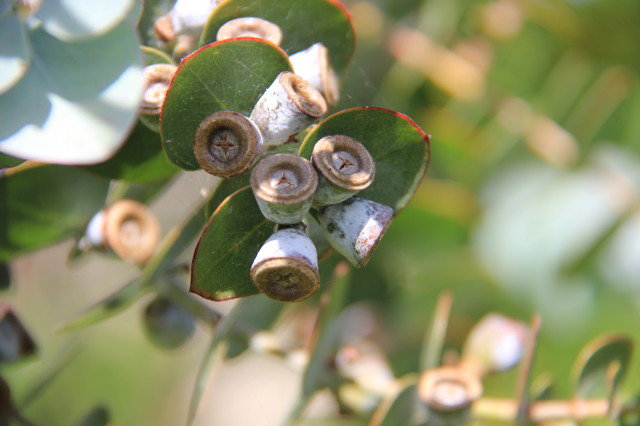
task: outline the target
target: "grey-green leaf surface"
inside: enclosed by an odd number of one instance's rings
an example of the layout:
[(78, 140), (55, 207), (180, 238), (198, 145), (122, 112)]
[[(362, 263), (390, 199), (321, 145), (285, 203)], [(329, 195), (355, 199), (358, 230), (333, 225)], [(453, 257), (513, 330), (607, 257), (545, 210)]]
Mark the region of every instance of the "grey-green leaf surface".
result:
[(94, 2), (83, 0), (45, 0), (41, 4), (35, 15), (42, 21), (44, 29), (58, 39), (70, 41), (84, 38), (100, 36), (106, 33), (123, 21), (127, 17), (134, 5), (135, 0), (111, 0), (107, 2)]
[(89, 171), (111, 179), (142, 183), (155, 181), (168, 178), (181, 170), (167, 160), (163, 151), (159, 134), (151, 130), (139, 120), (122, 147), (108, 160), (102, 163), (86, 167)]
[(17, 14), (10, 9), (0, 15), (0, 94), (4, 93), (16, 84), (26, 73), (28, 69), (30, 58), (29, 48), (26, 33), (26, 29)]
[(375, 160), (376, 172), (374, 182), (367, 188), (359, 193), (359, 197), (375, 201), (392, 207), (396, 213), (407, 205), (426, 171), (430, 157), (429, 136), (407, 116), (396, 112), (380, 108), (360, 107), (339, 112), (322, 121), (304, 140), (299, 151), (300, 156), (310, 158), (315, 143), (323, 137), (331, 135), (346, 135), (360, 141), (367, 149)]
[(409, 426), (413, 425), (416, 406), (418, 399), (415, 381), (407, 384), (392, 400), (382, 402), (373, 417), (370, 426)]
[(202, 35), (203, 44), (215, 41), (218, 29), (229, 20), (241, 17), (258, 17), (276, 24), (280, 27), (283, 37), (281, 47), (290, 55), (303, 50), (318, 42), (323, 43), (329, 51), (331, 63), (338, 71), (342, 71), (348, 64), (354, 48), (355, 36), (349, 12), (338, 1), (328, 0), (236, 0), (222, 3), (211, 15)]
[(134, 30), (125, 22), (103, 36), (76, 42), (64, 42), (52, 36), (41, 28), (28, 32), (33, 55), (29, 70), (18, 83), (0, 97), (0, 152), (20, 158), (60, 164), (90, 164), (106, 160), (120, 147), (136, 119), (142, 88), (142, 60)]
[(8, 260), (20, 254), (54, 243), (81, 231), (93, 214), (102, 209), (108, 191), (109, 181), (72, 167), (46, 165), (15, 170), (0, 177), (0, 228), (0, 260)]
[(628, 370), (633, 346), (633, 342), (629, 337), (620, 335), (608, 335), (596, 339), (591, 342), (583, 349), (576, 362), (574, 371), (577, 394), (582, 397), (589, 397), (596, 392), (601, 397), (615, 391)]
[(171, 162), (186, 170), (194, 170), (199, 168), (193, 150), (193, 143), (197, 127), (203, 119), (214, 112), (225, 110), (235, 111), (248, 116), (261, 95), (272, 83), (280, 72), (291, 70), (291, 65), (285, 53), (273, 44), (262, 40), (246, 38), (230, 40), (205, 46), (183, 60), (174, 77), (166, 97), (162, 112), (160, 125), (164, 149)]
[(260, 247), (274, 231), (274, 224), (265, 219), (260, 211), (250, 188), (245, 188), (234, 193), (223, 202), (210, 218), (197, 245), (192, 262), (190, 291), (210, 300), (219, 301), (257, 294), (258, 290), (254, 285), (250, 277), (250, 267)]

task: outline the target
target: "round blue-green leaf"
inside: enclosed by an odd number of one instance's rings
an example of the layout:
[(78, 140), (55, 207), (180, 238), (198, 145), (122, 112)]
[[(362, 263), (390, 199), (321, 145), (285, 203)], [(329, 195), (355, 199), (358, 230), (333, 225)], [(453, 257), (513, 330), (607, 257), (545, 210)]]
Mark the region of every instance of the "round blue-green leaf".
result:
[(308, 134), (300, 147), (299, 155), (310, 159), (315, 143), (323, 137), (331, 135), (345, 135), (360, 141), (367, 149), (375, 161), (376, 171), (374, 182), (367, 188), (359, 193), (357, 196), (384, 204), (393, 208), (396, 213), (408, 204), (426, 171), (430, 157), (429, 137), (415, 122), (405, 115), (385, 109), (368, 107), (360, 107), (339, 112), (327, 118)]
[(265, 219), (260, 211), (250, 188), (244, 188), (229, 196), (212, 215), (204, 230), (194, 253), (191, 271), (191, 284), (190, 291), (210, 300), (219, 301), (252, 295), (260, 293), (250, 278), (250, 268), (257, 253), (262, 245), (274, 231), (274, 224)]
[(137, 118), (138, 107), (142, 90), (142, 69), (141, 57), (133, 29), (125, 22), (102, 37), (76, 42), (64, 42), (52, 36), (40, 28), (31, 31), (29, 36), (33, 52), (33, 58), (30, 69), (22, 79), (6, 93), (0, 95), (0, 151), (16, 157), (50, 163), (69, 164), (90, 164), (106, 160), (119, 148)]
[(290, 55), (303, 50), (318, 42), (322, 42), (329, 51), (331, 63), (336, 70), (340, 71), (344, 69), (348, 63), (353, 52), (355, 37), (350, 14), (340, 2), (335, 0), (236, 0), (222, 3), (211, 15), (203, 32), (202, 39), (204, 43), (215, 41), (218, 29), (229, 20), (241, 17), (258, 17), (276, 24), (280, 27), (283, 35), (281, 46), (286, 53)]
[(163, 151), (159, 134), (151, 130), (139, 120), (137, 125), (128, 137), (126, 142), (114, 156), (105, 162), (96, 165), (86, 166), (86, 169), (101, 176), (113, 179), (140, 183), (151, 182), (170, 177), (180, 170), (168, 161)]
[(28, 70), (30, 55), (26, 28), (16, 13), (10, 9), (0, 15), (0, 94), (6, 92), (20, 80), (25, 75)]
[(242, 38), (211, 44), (200, 49), (183, 60), (174, 77), (166, 97), (161, 116), (161, 132), (164, 149), (169, 159), (178, 166), (187, 170), (199, 169), (193, 150), (193, 143), (196, 131), (201, 121), (210, 114), (223, 110), (235, 111), (248, 116), (261, 95), (272, 83), (280, 72), (291, 71), (291, 65), (285, 53), (273, 44), (263, 40), (248, 38)]
[(0, 261), (8, 260), (20, 254), (43, 247), (61, 240), (83, 230), (89, 219), (103, 207), (109, 185), (108, 180), (92, 175), (78, 168), (46, 165), (29, 168), (22, 166), (18, 170), (13, 169), (0, 178), (0, 230)]

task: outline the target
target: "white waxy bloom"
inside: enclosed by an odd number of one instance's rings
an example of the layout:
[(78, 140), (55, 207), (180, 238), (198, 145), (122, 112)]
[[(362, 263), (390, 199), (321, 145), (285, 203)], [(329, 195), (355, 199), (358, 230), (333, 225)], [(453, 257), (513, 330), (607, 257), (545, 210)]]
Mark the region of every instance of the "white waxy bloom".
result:
[(279, 301), (294, 302), (302, 300), (314, 294), (318, 289), (320, 284), (318, 270), (317, 253), (313, 243), (301, 227), (292, 227), (278, 230), (267, 240), (259, 251), (251, 267), (251, 278), (258, 289), (269, 297)]
[(284, 72), (279, 74), (277, 78), (259, 99), (250, 117), (262, 132), (265, 145), (279, 145), (289, 142), (291, 137), (307, 127), (315, 120), (327, 113), (327, 104), (320, 92), (304, 79), (290, 72)]
[(331, 66), (328, 49), (321, 43), (317, 43), (306, 49), (290, 56), (290, 60), (292, 64), (294, 72), (309, 82), (314, 87), (322, 93), (328, 105), (331, 106), (335, 105), (339, 99), (339, 85), (337, 77), (334, 70)]
[(177, 34), (198, 34), (204, 27), (210, 15), (216, 8), (220, 2), (219, 0), (177, 0), (170, 13), (174, 32)]
[(276, 45), (279, 46), (282, 40), (282, 33), (278, 25), (257, 17), (244, 17), (231, 20), (220, 27), (217, 33), (217, 40), (220, 41), (240, 37), (253, 37), (267, 40)]
[(352, 197), (341, 203), (324, 207), (317, 216), (325, 232), (327, 239), (336, 250), (341, 254), (352, 264), (357, 267), (364, 266), (367, 262), (393, 219), (393, 209), (385, 205), (357, 197)]

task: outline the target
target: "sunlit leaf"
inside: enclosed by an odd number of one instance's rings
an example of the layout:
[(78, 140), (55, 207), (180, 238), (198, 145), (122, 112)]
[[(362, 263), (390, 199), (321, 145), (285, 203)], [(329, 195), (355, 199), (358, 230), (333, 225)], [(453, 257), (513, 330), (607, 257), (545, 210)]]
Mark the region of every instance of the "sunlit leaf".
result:
[(49, 245), (81, 231), (92, 216), (103, 207), (110, 181), (89, 174), (77, 168), (58, 166), (37, 166), (13, 171), (0, 178), (0, 218), (0, 260), (6, 260), (22, 253)]
[(236, 39), (206, 46), (193, 53), (182, 61), (167, 93), (161, 116), (161, 131), (165, 151), (172, 162), (183, 169), (194, 170), (199, 168), (193, 150), (193, 142), (198, 125), (207, 116), (217, 111), (226, 110), (235, 111), (248, 116), (261, 95), (272, 83), (280, 72), (289, 71), (291, 66), (284, 52), (268, 42), (255, 39)]
[(245, 188), (234, 193), (225, 200), (211, 217), (204, 230), (195, 251), (192, 263), (190, 291), (208, 299), (219, 301), (260, 293), (250, 279), (250, 268), (257, 253), (261, 246), (274, 231), (274, 224), (265, 219), (260, 211), (250, 188)]
[(203, 44), (215, 41), (218, 29), (229, 20), (241, 17), (258, 17), (277, 24), (283, 33), (282, 48), (290, 55), (303, 50), (318, 42), (322, 42), (329, 50), (332, 65), (338, 70), (343, 70), (348, 63), (354, 48), (355, 36), (349, 13), (338, 1), (328, 0), (236, 0), (223, 3), (212, 14), (203, 32), (202, 38)]
[(106, 160), (119, 148), (136, 119), (142, 87), (141, 57), (133, 30), (128, 23), (123, 23), (102, 37), (76, 42), (63, 42), (53, 37), (41, 28), (30, 31), (29, 38), (34, 51), (32, 65), (24, 77), (6, 93), (0, 95), (0, 151), (16, 157), (61, 164), (87, 164)]
[(396, 213), (408, 204), (426, 171), (430, 155), (429, 136), (408, 117), (393, 111), (377, 108), (362, 107), (339, 112), (322, 121), (305, 139), (299, 151), (299, 155), (310, 159), (314, 144), (323, 137), (331, 135), (346, 135), (360, 141), (374, 158), (376, 169), (375, 179), (371, 186), (360, 192), (357, 196), (384, 204), (393, 208)]

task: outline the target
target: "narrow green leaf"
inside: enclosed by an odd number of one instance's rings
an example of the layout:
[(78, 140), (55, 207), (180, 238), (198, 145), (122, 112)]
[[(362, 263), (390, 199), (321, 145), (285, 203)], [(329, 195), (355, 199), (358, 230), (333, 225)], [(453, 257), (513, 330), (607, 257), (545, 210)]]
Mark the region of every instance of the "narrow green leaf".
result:
[(161, 118), (161, 131), (164, 149), (171, 162), (186, 170), (194, 170), (199, 168), (193, 152), (193, 142), (196, 131), (200, 123), (206, 116), (221, 110), (232, 110), (248, 116), (261, 95), (272, 83), (280, 72), (291, 70), (291, 66), (285, 53), (270, 43), (256, 39), (235, 39), (205, 46), (183, 60), (174, 77), (166, 96)]
[(407, 383), (394, 398), (383, 400), (374, 414), (369, 426), (410, 426), (414, 424), (414, 419), (416, 404), (418, 400), (415, 378)]
[(220, 301), (257, 294), (259, 292), (252, 282), (250, 276), (250, 267), (258, 251), (262, 245), (273, 232), (274, 224), (266, 220), (261, 213), (250, 188), (245, 188), (234, 193), (225, 200), (211, 217), (204, 230), (195, 251), (192, 263), (190, 291), (210, 300)]
[(71, 332), (97, 323), (112, 317), (125, 309), (135, 302), (146, 292), (147, 288), (141, 284), (140, 280), (134, 280), (112, 294), (69, 322), (60, 327), (59, 332)]
[(449, 292), (444, 292), (440, 294), (434, 315), (432, 321), (431, 326), (424, 337), (420, 360), (420, 371), (436, 368), (441, 365), (441, 361), (446, 333), (448, 327), (452, 303), (453, 303), (453, 295)]
[(18, 165), (23, 163), (25, 160), (24, 160), (17, 158), (1, 153), (0, 154), (0, 169), (14, 167)]
[(159, 134), (151, 130), (139, 120), (124, 144), (113, 157), (102, 163), (84, 167), (89, 171), (107, 178), (132, 182), (150, 182), (171, 177), (180, 170), (168, 161), (163, 151)]
[(574, 366), (574, 377), (577, 395), (584, 398), (590, 397), (595, 393), (608, 396), (616, 390), (628, 370), (632, 352), (633, 344), (629, 337), (621, 335), (607, 335), (595, 339), (585, 346), (578, 357)]
[(165, 52), (155, 48), (147, 46), (140, 46), (140, 49), (144, 57), (144, 61), (145, 65), (160, 64), (158, 63), (174, 64), (173, 59)]
[(393, 208), (396, 214), (407, 205), (426, 171), (430, 156), (429, 136), (408, 117), (396, 112), (380, 108), (360, 107), (339, 112), (322, 121), (304, 140), (299, 151), (300, 156), (310, 158), (315, 143), (323, 137), (331, 135), (345, 135), (359, 140), (367, 149), (374, 159), (376, 167), (375, 179), (371, 186), (360, 192), (357, 196), (384, 204)]
[(203, 44), (209, 43), (216, 40), (218, 29), (229, 20), (241, 17), (258, 17), (276, 24), (280, 27), (283, 37), (281, 47), (290, 55), (303, 50), (318, 42), (322, 42), (329, 50), (332, 65), (340, 72), (347, 66), (354, 48), (355, 36), (349, 12), (338, 1), (330, 0), (236, 0), (222, 3), (213, 13), (206, 25), (201, 38)]
[(110, 423), (110, 418), (108, 410), (102, 406), (98, 406), (91, 410), (78, 424), (78, 426), (108, 426)]
[(243, 300), (242, 311), (240, 315), (240, 320), (229, 336), (229, 350), (228, 357), (235, 357), (240, 355), (249, 348), (249, 342), (251, 337), (259, 331), (270, 329), (280, 314), (285, 304), (266, 297), (255, 297)]
[(103, 207), (109, 184), (107, 180), (93, 176), (77, 168), (58, 166), (37, 166), (30, 168), (26, 167), (15, 170), (0, 177), (0, 218), (0, 260), (7, 260), (22, 253), (52, 244), (81, 231), (92, 216)]

